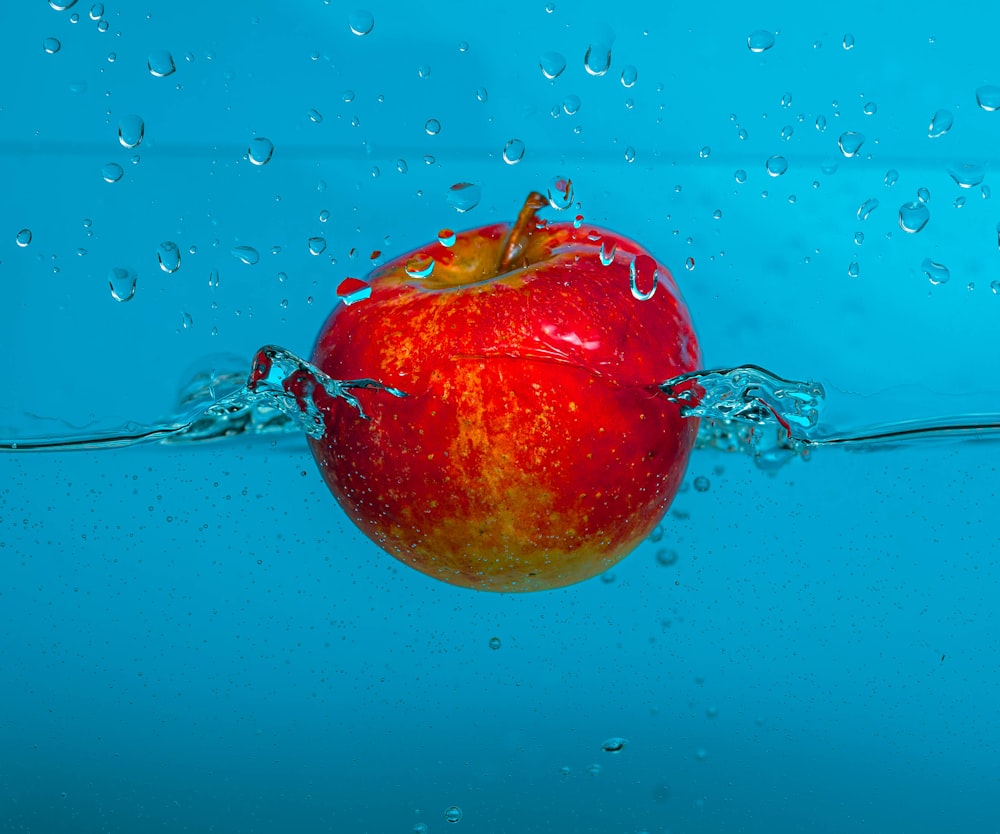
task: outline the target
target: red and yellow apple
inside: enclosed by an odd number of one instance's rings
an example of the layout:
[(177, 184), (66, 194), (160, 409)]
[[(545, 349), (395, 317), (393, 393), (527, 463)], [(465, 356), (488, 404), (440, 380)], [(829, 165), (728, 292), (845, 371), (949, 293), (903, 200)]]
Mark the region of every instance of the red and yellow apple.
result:
[[(372, 378), (407, 393), (403, 398), (375, 389), (355, 391), (367, 418), (342, 397), (321, 401), (324, 435), (309, 442), (327, 485), (353, 522), (379, 546), (404, 563), (445, 582), (480, 590), (515, 592), (557, 588), (603, 573), (642, 542), (663, 517), (680, 483), (698, 428), (656, 386), (661, 381), (700, 368), (700, 353), (689, 314), (668, 270), (637, 244), (610, 231), (567, 222), (546, 223), (536, 216), (547, 200), (532, 193), (515, 223), (491, 225), (448, 236), (377, 268), (367, 279), (371, 295), (352, 304), (339, 304), (321, 330), (311, 362), (334, 379)], [(362, 285), (348, 278), (347, 290)]]

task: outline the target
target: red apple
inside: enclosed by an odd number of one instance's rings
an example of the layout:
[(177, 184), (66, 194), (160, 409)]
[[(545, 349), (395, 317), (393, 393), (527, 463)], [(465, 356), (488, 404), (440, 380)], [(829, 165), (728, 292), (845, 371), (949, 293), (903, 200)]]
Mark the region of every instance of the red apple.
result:
[(334, 379), (373, 378), (408, 394), (403, 399), (375, 389), (355, 392), (369, 420), (344, 399), (332, 398), (320, 404), (326, 434), (309, 442), (327, 484), (350, 518), (379, 546), (403, 562), (435, 578), (469, 588), (506, 592), (557, 588), (603, 573), (642, 542), (663, 517), (680, 483), (697, 431), (697, 420), (684, 418), (656, 384), (700, 367), (699, 350), (689, 314), (668, 270), (637, 244), (613, 232), (573, 223), (544, 223), (535, 215), (548, 201), (532, 193), (514, 224), (497, 224), (459, 233), (450, 247), (437, 241), (379, 267), (368, 278), (370, 297), (337, 307), (320, 332), (312, 362)]

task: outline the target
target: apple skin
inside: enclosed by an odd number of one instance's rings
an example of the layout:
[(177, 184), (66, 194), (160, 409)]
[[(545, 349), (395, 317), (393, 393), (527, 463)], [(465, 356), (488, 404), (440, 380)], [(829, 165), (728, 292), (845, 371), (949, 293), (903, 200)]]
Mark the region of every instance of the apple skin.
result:
[[(636, 256), (647, 269), (645, 292), (652, 284), (652, 255), (614, 232), (565, 222), (545, 224), (534, 216), (542, 200), (533, 193), (515, 225), (500, 223), (460, 233), (451, 247), (435, 242), (377, 268), (368, 278), (371, 297), (350, 305), (339, 304), (320, 332), (311, 362), (334, 379), (373, 378), (407, 393), (403, 399), (375, 389), (355, 392), (369, 419), (340, 397), (319, 402), (326, 434), (309, 442), (325, 481), (349, 517), (366, 535), (394, 557), (434, 578), (463, 587), (500, 592), (523, 592), (563, 587), (604, 572), (640, 544), (662, 519), (681, 481), (699, 427), (657, 388), (657, 382), (700, 368), (700, 352), (688, 312), (668, 270), (656, 263), (659, 284), (649, 300), (637, 300), (630, 286), (630, 265)], [(414, 279), (405, 269), (428, 255), (435, 259), (432, 274)]]

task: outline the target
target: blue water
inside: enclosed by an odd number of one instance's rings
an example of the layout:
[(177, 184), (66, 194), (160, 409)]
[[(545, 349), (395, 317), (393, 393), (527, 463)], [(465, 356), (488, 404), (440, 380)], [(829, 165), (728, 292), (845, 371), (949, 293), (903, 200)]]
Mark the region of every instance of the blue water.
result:
[[(860, 453), (825, 447), (767, 473), (745, 455), (698, 451), (661, 533), (604, 577), (560, 591), (514, 596), (478, 594), (433, 581), (383, 555), (356, 531), (327, 491), (302, 441), (283, 439), (0, 456), (0, 832), (411, 832), (423, 822), (430, 832), (997, 832), (1000, 803), (997, 446), (953, 437)], [(81, 435), (175, 415), (178, 391), (209, 356), (244, 357), (273, 342), (306, 357), (344, 276), (364, 277), (374, 249), (391, 258), (434, 238), (438, 231), (512, 219), (527, 192), (568, 175), (586, 221), (619, 230), (646, 244), (675, 273), (695, 320), (708, 369), (755, 363), (791, 379), (821, 381), (838, 428), (998, 412), (999, 261), (995, 181), (1000, 115), (977, 106), (976, 89), (1000, 83), (993, 42), (1000, 15), (989, 7), (911, 3), (905, 10), (795, 4), (680, 5), (514, 2), (480, 13), (473, 4), (370, 4), (375, 28), (359, 37), (348, 27), (353, 6), (325, 3), (77, 3), (62, 12), (39, 0), (0, 9), (0, 120), (3, 437)], [(926, 187), (929, 224), (915, 235), (900, 229), (897, 211)], [(595, 78), (583, 66), (588, 45), (607, 43), (613, 33), (611, 70)], [(481, 203), (461, 215), (449, 203), (449, 187), (464, 181), (481, 186)], [(125, 304), (112, 298), (107, 273), (117, 267), (136, 273), (135, 296)], [(117, 126), (132, 114), (145, 123), (141, 144), (123, 148)], [(563, 54), (567, 69), (550, 82), (538, 67), (546, 51)], [(980, 165), (983, 183), (962, 189), (947, 170)], [(275, 145), (265, 166), (243, 158), (255, 136)], [(836, 144), (845, 131), (865, 134), (860, 153), (848, 159)], [(177, 242), (181, 268), (160, 270), (156, 248)], [(777, 33), (769, 51), (751, 53), (746, 38), (760, 28)], [(166, 49), (177, 71), (154, 78), (146, 62)], [(953, 127), (933, 140), (927, 131), (936, 110), (950, 111)], [(524, 159), (511, 166), (501, 155), (512, 138), (524, 142)], [(949, 281), (932, 285), (924, 259), (945, 265)], [(788, 172), (772, 178), (764, 163), (783, 155)], [(243, 245), (260, 252), (253, 266), (230, 254)], [(125, 171), (115, 184), (101, 178), (108, 162)], [(619, 754), (601, 749), (614, 736), (628, 740)], [(322, 236), (327, 250), (311, 255), (306, 241)], [(627, 65), (638, 71), (633, 88), (619, 81)], [(874, 197), (879, 206), (863, 221), (857, 210)]]

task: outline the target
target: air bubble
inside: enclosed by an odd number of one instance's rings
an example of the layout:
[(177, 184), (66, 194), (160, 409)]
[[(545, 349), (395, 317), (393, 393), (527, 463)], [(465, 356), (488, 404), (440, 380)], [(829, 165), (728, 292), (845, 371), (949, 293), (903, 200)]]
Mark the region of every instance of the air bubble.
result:
[(853, 131), (846, 131), (838, 139), (838, 146), (845, 158), (850, 158), (856, 156), (860, 150), (865, 140), (864, 134)]
[(26, 228), (19, 231), (15, 238), (16, 246), (23, 248), (27, 247), (31, 243), (32, 237), (32, 232)]
[(441, 129), (441, 125), (439, 121), (433, 118), (426, 121), (424, 127), (425, 132), (427, 135), (434, 136), (438, 134)]
[(605, 752), (613, 754), (618, 754), (627, 746), (628, 740), (621, 737), (612, 737), (604, 741), (601, 746), (601, 749)]
[(875, 198), (869, 198), (858, 208), (857, 215), (858, 219), (863, 221), (868, 219), (871, 214), (879, 205), (879, 201)]
[(179, 247), (174, 241), (165, 241), (160, 243), (157, 249), (157, 257), (160, 268), (166, 273), (171, 274), (175, 272), (179, 269), (181, 262), (181, 255)]
[(772, 32), (765, 30), (755, 30), (747, 37), (747, 46), (752, 53), (762, 53), (772, 48), (775, 42), (775, 38)]
[(778, 177), (786, 173), (788, 166), (787, 160), (782, 156), (778, 155), (774, 155), (767, 159), (765, 164), (768, 174), (772, 177)]
[(461, 182), (453, 185), (448, 189), (446, 200), (449, 206), (460, 213), (465, 213), (475, 208), (481, 200), (482, 192), (480, 185), (466, 182)]
[(134, 271), (124, 267), (115, 267), (108, 271), (108, 281), (112, 297), (119, 302), (128, 302), (134, 297), (136, 289), (137, 276)]
[(556, 176), (549, 181), (547, 189), (547, 198), (551, 207), (556, 210), (561, 211), (568, 209), (572, 204), (574, 196), (571, 179), (560, 176)]
[(905, 232), (913, 234), (922, 230), (926, 225), (929, 220), (929, 211), (927, 207), (923, 202), (918, 201), (914, 201), (905, 204), (900, 207), (898, 217), (900, 226)]
[(564, 112), (568, 115), (575, 115), (579, 110), (582, 103), (578, 95), (570, 94), (563, 100), (562, 107)]
[(122, 167), (116, 163), (108, 163), (102, 167), (101, 172), (102, 177), (106, 182), (111, 183), (117, 182), (122, 178), (124, 171)]
[(433, 271), (435, 263), (434, 258), (428, 254), (420, 253), (409, 258), (406, 263), (404, 268), (405, 272), (410, 278), (421, 279), (429, 277)]
[(947, 283), (950, 279), (950, 272), (947, 267), (940, 263), (936, 262), (929, 258), (925, 258), (921, 266), (922, 270), (932, 285), (936, 286)]
[(324, 237), (318, 236), (308, 238), (307, 243), (307, 247), (310, 254), (314, 256), (317, 256), (323, 253), (327, 247), (327, 243)]
[(947, 168), (948, 173), (955, 182), (962, 188), (967, 189), (981, 184), (985, 174), (985, 170), (982, 166), (975, 163), (958, 163)]
[(231, 255), (244, 264), (249, 265), (254, 265), (258, 263), (260, 258), (259, 253), (255, 248), (249, 246), (241, 245), (233, 247), (230, 251)]
[(508, 141), (505, 146), (503, 152), (503, 158), (506, 163), (511, 165), (516, 164), (522, 160), (525, 152), (525, 148), (524, 143), (520, 140), (515, 138)]
[(176, 69), (173, 57), (169, 51), (163, 50), (158, 50), (149, 54), (147, 61), (147, 67), (149, 72), (155, 77), (166, 77), (172, 75)]
[(60, 51), (61, 47), (61, 43), (56, 37), (50, 37), (43, 40), (43, 50), (49, 54), (54, 54)]
[(268, 163), (272, 157), (274, 149), (273, 143), (265, 137), (255, 137), (250, 140), (247, 153), (247, 157), (252, 164), (256, 166), (262, 166)]
[(622, 70), (620, 80), (623, 87), (630, 88), (634, 86), (637, 81), (638, 73), (637, 68), (632, 65), (626, 65)]
[(501, 640), (497, 637), (492, 637), (489, 641), (489, 648), (495, 651), (501, 649)]
[(667, 548), (661, 548), (656, 553), (656, 560), (659, 565), (664, 567), (668, 567), (676, 564), (679, 558), (679, 554), (677, 552)]
[(994, 112), (1000, 108), (1000, 87), (991, 85), (984, 85), (976, 89), (976, 100), (979, 107), (986, 112)]
[(539, 60), (539, 65), (543, 75), (546, 79), (553, 80), (562, 74), (566, 67), (566, 58), (559, 52), (550, 51), (542, 54)]
[(120, 144), (126, 148), (135, 148), (141, 143), (144, 136), (144, 124), (143, 120), (140, 116), (132, 114), (125, 116), (119, 121), (118, 130), (118, 136)]
[(939, 110), (934, 113), (928, 127), (928, 138), (937, 138), (947, 133), (953, 125), (953, 116), (951, 112), (947, 110)]
[(710, 482), (708, 478), (704, 476), (699, 476), (694, 479), (693, 484), (695, 491), (702, 493), (707, 492), (710, 488)]
[(450, 823), (457, 823), (461, 821), (463, 814), (459, 807), (452, 805), (445, 812), (445, 820)]
[(352, 33), (358, 36), (364, 36), (370, 33), (374, 26), (374, 18), (372, 14), (365, 10), (356, 10), (349, 15), (348, 23)]
[[(656, 262), (650, 255), (642, 254), (633, 258), (629, 266), (630, 276), (630, 289), (633, 297), (640, 301), (645, 301), (651, 299), (656, 291), (658, 280), (658, 272)], [(640, 285), (649, 289), (640, 289)]]

